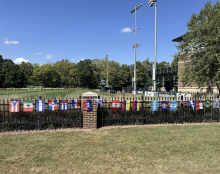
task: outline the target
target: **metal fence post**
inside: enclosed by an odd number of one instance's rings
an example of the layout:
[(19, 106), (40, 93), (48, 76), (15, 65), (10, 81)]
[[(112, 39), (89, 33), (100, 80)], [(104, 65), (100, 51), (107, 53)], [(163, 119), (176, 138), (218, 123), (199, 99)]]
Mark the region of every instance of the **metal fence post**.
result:
[(144, 118), (143, 117), (144, 113), (143, 115), (144, 110), (143, 105), (143, 94), (142, 96), (142, 102), (141, 100), (142, 106), (142, 113), (141, 111), (142, 119), (142, 126), (144, 123)]
[[(217, 108), (217, 122), (219, 122), (219, 108)], [(219, 100), (219, 95), (218, 93), (217, 98)], [(217, 102), (219, 103), (219, 101)]]
[[(182, 123), (183, 125), (183, 105), (181, 101), (181, 125)], [(181, 100), (182, 102), (183, 100), (183, 96), (181, 94)]]
[[(39, 124), (40, 124), (40, 131), (42, 130), (42, 112), (39, 112), (40, 115), (40, 121), (39, 121)], [(40, 101), (42, 99), (42, 96), (39, 96)], [(35, 104), (36, 104), (36, 100), (35, 100)], [(35, 112), (36, 112), (36, 111)], [(36, 113), (35, 113), (36, 114)]]
[(80, 101), (80, 105), (79, 118), (79, 124), (80, 130), (82, 127), (82, 120), (81, 116), (82, 118), (81, 113), (81, 96), (79, 96)]

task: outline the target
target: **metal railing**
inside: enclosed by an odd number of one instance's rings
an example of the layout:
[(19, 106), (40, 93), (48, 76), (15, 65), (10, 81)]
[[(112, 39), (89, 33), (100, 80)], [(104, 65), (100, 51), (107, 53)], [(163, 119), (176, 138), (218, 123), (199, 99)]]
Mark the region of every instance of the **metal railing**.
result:
[[(205, 109), (204, 106), (204, 100), (203, 103), (203, 109), (199, 110), (195, 109), (194, 111), (190, 106), (186, 106), (177, 101), (177, 111), (171, 111), (169, 106), (170, 102), (167, 97), (162, 97), (162, 101), (168, 101), (168, 111), (161, 111), (161, 101), (158, 102), (158, 111), (151, 111), (151, 108), (147, 107), (146, 103), (143, 101), (152, 101), (153, 99), (152, 97), (148, 97), (140, 96), (141, 97), (113, 98), (109, 98), (111, 104), (111, 100), (120, 100), (120, 106), (119, 110), (112, 110), (108, 103), (105, 102), (103, 103), (104, 107), (98, 107), (98, 126), (101, 127), (106, 126), (129, 125), (133, 125), (156, 124), (168, 124), (166, 123), (175, 124), (193, 123), (210, 122), (219, 122), (219, 108), (215, 108)], [(132, 111), (132, 104), (130, 104), (130, 111), (122, 111), (122, 106), (123, 100), (136, 100), (140, 105), (140, 111)], [(198, 100), (198, 98), (189, 98), (189, 100)], [(176, 98), (172, 98), (173, 102)], [(183, 100), (183, 95), (180, 99)], [(213, 98), (212, 96), (211, 101), (211, 103)], [(219, 98), (219, 95), (216, 97)]]
[[(51, 100), (49, 99), (44, 99), (45, 101), (45, 111), (36, 111), (36, 99), (37, 98), (33, 99), (32, 98), (28, 100), (33, 100), (33, 111), (31, 112), (23, 112), (23, 100), (19, 100), (19, 112), (9, 112), (10, 101), (11, 100), (7, 99), (0, 100), (0, 132), (17, 131), (23, 131), (52, 129), (69, 128), (82, 128), (82, 119), (81, 104), (81, 100), (80, 101), (80, 108), (72, 108), (72, 103), (68, 101), (68, 110), (60, 110), (60, 102), (59, 104), (60, 97), (57, 101), (57, 109), (59, 110), (53, 111), (49, 111), (48, 104), (48, 100)], [(70, 99), (66, 99), (70, 101), (72, 100)], [(81, 99), (80, 95), (79, 99)]]

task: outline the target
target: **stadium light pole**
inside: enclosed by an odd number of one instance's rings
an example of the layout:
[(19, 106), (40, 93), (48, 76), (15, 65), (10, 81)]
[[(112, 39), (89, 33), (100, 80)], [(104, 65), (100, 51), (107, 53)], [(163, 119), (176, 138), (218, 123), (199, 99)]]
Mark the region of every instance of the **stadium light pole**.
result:
[(136, 7), (130, 12), (133, 13), (135, 12), (135, 29), (134, 30), (135, 34), (135, 38), (133, 48), (134, 50), (135, 48), (134, 53), (134, 91), (136, 91), (136, 47), (140, 46), (140, 43), (137, 43), (136, 45), (136, 29), (140, 29), (136, 27), (136, 10), (140, 8), (142, 6), (141, 2), (138, 6), (134, 6)]
[(154, 4), (155, 2), (155, 53), (154, 62), (153, 75), (154, 87), (154, 91), (156, 91), (156, 65), (157, 51), (157, 0), (147, 0), (150, 2), (148, 3), (151, 8)]

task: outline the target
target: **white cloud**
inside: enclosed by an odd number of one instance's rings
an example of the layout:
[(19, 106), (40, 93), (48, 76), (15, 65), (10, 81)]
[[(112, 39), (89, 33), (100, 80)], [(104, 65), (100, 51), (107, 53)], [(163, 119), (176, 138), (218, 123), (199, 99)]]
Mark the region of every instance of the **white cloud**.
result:
[(36, 53), (36, 55), (41, 55), (41, 53)]
[(51, 59), (52, 58), (52, 54), (49, 54), (44, 57), (47, 59)]
[(78, 62), (83, 61), (85, 60), (83, 59), (79, 60), (78, 61)]
[(26, 62), (29, 62), (29, 60), (25, 60), (25, 59), (21, 57), (22, 58), (16, 58), (13, 62), (16, 64), (20, 64), (23, 60), (26, 64)]
[(71, 60), (74, 61), (74, 59)]
[(19, 44), (19, 42), (17, 41), (6, 41), (3, 43), (8, 44)]
[(124, 33), (128, 32), (132, 32), (132, 29), (128, 27), (121, 29), (121, 32)]

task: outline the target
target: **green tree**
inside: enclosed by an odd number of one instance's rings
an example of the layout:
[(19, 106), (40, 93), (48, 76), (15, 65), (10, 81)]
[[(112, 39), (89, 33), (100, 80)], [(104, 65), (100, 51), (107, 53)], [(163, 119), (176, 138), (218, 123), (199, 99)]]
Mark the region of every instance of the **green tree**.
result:
[(131, 75), (130, 70), (128, 65), (124, 64), (123, 64), (119, 67), (118, 76), (118, 85), (124, 87), (128, 86), (128, 84), (131, 84)]
[(177, 47), (179, 51), (175, 56), (186, 62), (183, 73), (181, 73), (180, 78), (183, 83), (183, 86), (194, 84), (198, 84), (198, 88), (203, 88), (204, 86), (208, 86), (216, 84), (219, 91), (220, 91), (220, 46), (220, 19), (219, 21), (220, 13), (220, 3), (218, 0), (214, 5), (210, 1), (204, 5), (206, 6), (201, 9), (199, 14), (193, 14), (190, 20), (187, 24), (188, 29), (186, 33), (183, 37), (183, 41)]
[(77, 67), (77, 74), (79, 82), (79, 86), (82, 87), (90, 88), (94, 88), (96, 87), (94, 82), (95, 82), (93, 73), (92, 68), (90, 65), (92, 64), (92, 61), (89, 59), (85, 59), (84, 61), (79, 61), (81, 62), (77, 63), (76, 69)]

